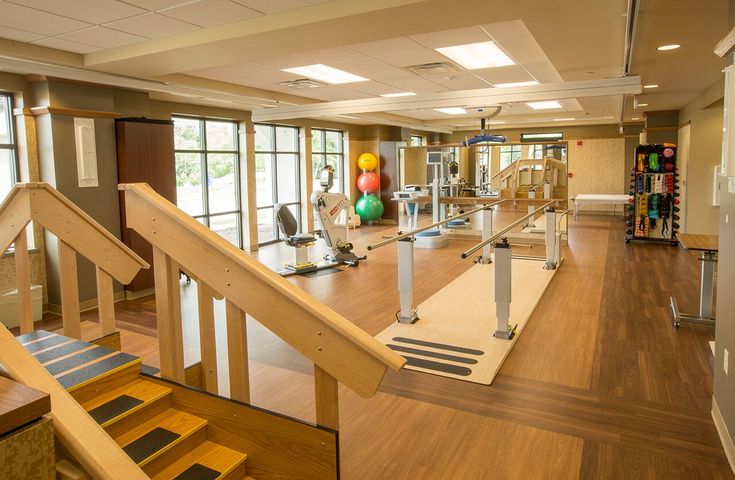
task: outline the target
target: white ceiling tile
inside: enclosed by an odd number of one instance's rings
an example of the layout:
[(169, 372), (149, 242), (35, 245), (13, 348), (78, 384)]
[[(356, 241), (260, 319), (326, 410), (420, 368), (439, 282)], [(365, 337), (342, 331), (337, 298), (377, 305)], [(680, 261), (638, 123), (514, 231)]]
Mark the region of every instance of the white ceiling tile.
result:
[(381, 57), (376, 57), (385, 62), (398, 67), (404, 67), (429, 63), (440, 62), (446, 62), (448, 59), (434, 50), (424, 49), (422, 52), (400, 53), (385, 55)]
[(427, 49), (421, 45), (407, 37), (400, 37), (391, 39), (349, 45), (349, 48), (376, 58), (382, 58), (383, 56), (402, 53), (408, 54), (412, 53), (419, 54)]
[(125, 2), (145, 9), (151, 11), (156, 11), (168, 8), (170, 8), (198, 1), (199, 0), (125, 0)]
[(145, 10), (114, 0), (10, 0), (14, 3), (47, 12), (54, 13), (60, 15), (95, 24), (108, 22), (140, 14), (145, 12)]
[(111, 48), (134, 43), (146, 40), (146, 38), (102, 27), (92, 27), (87, 29), (77, 31), (59, 36), (58, 38), (87, 44), (103, 48)]
[(56, 35), (80, 29), (91, 26), (91, 24), (52, 14), (26, 7), (6, 2), (0, 2), (0, 25), (30, 32), (46, 35)]
[(488, 41), (492, 39), (481, 29), (477, 26), (463, 28), (439, 31), (425, 34), (409, 36), (409, 38), (430, 49)]
[(448, 91), (449, 90), (445, 87), (415, 75), (407, 75), (405, 76), (382, 80), (381, 82), (403, 91), (411, 91), (418, 94), (440, 92)]
[(233, 0), (238, 3), (249, 8), (256, 10), (265, 14), (270, 14), (304, 7), (322, 3), (326, 3), (331, 0)]
[(299, 52), (297, 56), (307, 59), (315, 61), (313, 62), (321, 63), (332, 66), (337, 63), (354, 62), (362, 61), (368, 58), (366, 55), (352, 49), (345, 47), (338, 47), (340, 48), (335, 48), (315, 50), (304, 52)]
[(242, 76), (240, 83), (244, 85), (250, 85), (250, 83), (257, 83), (261, 85), (274, 85), (285, 81), (303, 78), (300, 76), (278, 70), (270, 70), (272, 71), (260, 72)]
[(250, 75), (272, 71), (272, 68), (250, 63), (245, 63), (192, 71), (186, 72), (187, 74), (226, 82), (239, 83), (243, 77)]
[(174, 18), (204, 27), (208, 27), (230, 23), (262, 15), (260, 13), (229, 0), (200, 0), (200, 1), (162, 10), (158, 13)]
[(350, 100), (368, 98), (372, 98), (372, 96), (340, 86), (327, 86), (311, 89), (288, 89), (294, 94), (324, 101), (333, 101)]
[(155, 13), (147, 13), (142, 15), (106, 24), (105, 26), (117, 30), (149, 38), (156, 38), (183, 33), (199, 29), (198, 26)]
[(446, 87), (451, 90), (461, 90), (487, 88), (491, 87), (487, 83), (468, 72), (459, 72), (451, 74), (444, 74), (426, 75), (422, 78)]
[(285, 68), (289, 68), (309, 65), (315, 63), (314, 61), (295, 55), (291, 55), (290, 54), (276, 57), (257, 59), (252, 63), (271, 69), (279, 70)]
[(511, 66), (473, 70), (474, 73), (488, 81), (494, 84), (503, 83), (521, 82), (534, 80), (524, 69), (517, 65)]
[(34, 44), (54, 48), (61, 50), (84, 54), (99, 50), (98, 47), (87, 45), (54, 37), (46, 38), (32, 42)]
[(7, 39), (20, 41), (25, 42), (29, 42), (43, 38), (45, 36), (40, 34), (18, 30), (8, 27), (0, 26), (0, 37)]

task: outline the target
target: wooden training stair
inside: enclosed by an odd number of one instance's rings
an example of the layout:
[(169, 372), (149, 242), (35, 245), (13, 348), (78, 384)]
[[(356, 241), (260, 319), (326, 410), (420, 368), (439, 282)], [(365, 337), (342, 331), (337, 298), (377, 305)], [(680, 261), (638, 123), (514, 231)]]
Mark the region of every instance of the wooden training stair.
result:
[(171, 388), (141, 374), (141, 361), (137, 357), (60, 335), (40, 330), (17, 338), (20, 343), (61, 383), (92, 417), (152, 479), (203, 480), (255, 480), (247, 476), (246, 454), (213, 441), (208, 430), (209, 420), (183, 410), (174, 400)]

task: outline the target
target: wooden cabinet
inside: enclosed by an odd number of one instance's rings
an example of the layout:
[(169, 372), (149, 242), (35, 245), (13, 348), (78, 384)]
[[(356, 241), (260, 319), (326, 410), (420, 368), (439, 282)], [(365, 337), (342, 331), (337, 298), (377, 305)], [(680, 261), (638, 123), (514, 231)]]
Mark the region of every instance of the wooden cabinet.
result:
[[(173, 122), (165, 120), (152, 120), (141, 118), (124, 118), (116, 120), (118, 176), (119, 183), (146, 182), (158, 193), (173, 203), (176, 203), (176, 188)], [(135, 232), (127, 228), (123, 192), (121, 192), (120, 203), (122, 235), (124, 243), (149, 263), (152, 268), (141, 271), (125, 289), (133, 292), (139, 292), (154, 287), (152, 253), (151, 245)]]

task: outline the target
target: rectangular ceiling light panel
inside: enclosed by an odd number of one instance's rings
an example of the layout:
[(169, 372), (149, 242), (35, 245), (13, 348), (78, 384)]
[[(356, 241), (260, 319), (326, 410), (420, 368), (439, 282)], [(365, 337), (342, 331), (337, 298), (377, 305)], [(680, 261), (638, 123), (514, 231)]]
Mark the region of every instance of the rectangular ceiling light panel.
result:
[(515, 62), (492, 41), (446, 47), (438, 48), (434, 49), (465, 68), (471, 70), (515, 65)]
[(441, 108), (433, 109), (436, 111), (447, 114), (454, 115), (458, 115), (465, 114), (467, 113), (465, 109), (460, 107), (450, 107), (448, 108)]
[(562, 108), (561, 104), (556, 100), (552, 100), (550, 101), (528, 102), (527, 105), (535, 110), (554, 109), (558, 109)]
[(314, 64), (305, 66), (282, 69), (282, 71), (295, 74), (322, 81), (331, 84), (342, 84), (369, 81), (369, 79), (322, 64)]
[(502, 83), (494, 84), (495, 87), (500, 88), (507, 88), (527, 86), (532, 86), (537, 85), (540, 83), (537, 81), (533, 80), (531, 81), (514, 82), (508, 83)]

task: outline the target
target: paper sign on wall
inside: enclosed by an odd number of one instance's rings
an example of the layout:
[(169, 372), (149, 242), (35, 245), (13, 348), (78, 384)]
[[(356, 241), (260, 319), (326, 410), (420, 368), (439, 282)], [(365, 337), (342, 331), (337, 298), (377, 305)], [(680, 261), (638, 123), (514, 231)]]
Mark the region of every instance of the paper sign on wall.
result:
[(98, 182), (97, 162), (96, 149), (94, 119), (88, 118), (74, 118), (74, 127), (76, 148), (77, 170), (79, 187), (98, 187)]

